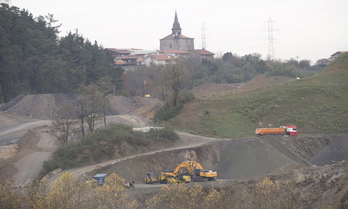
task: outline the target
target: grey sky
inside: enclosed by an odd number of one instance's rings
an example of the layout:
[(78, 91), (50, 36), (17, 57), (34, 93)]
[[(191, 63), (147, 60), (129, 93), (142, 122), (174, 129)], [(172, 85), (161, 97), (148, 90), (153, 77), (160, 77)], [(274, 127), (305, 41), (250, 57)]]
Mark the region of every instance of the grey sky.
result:
[(273, 43), (276, 59), (287, 60), (291, 58), (298, 59), (309, 59), (313, 63), (320, 58), (329, 58), (335, 51), (348, 51), (348, 0), (225, 0), (206, 1), (202, 0), (184, 0), (168, 1), (149, 0), (145, 1), (135, 0), (122, 1), (100, 0), (62, 0), (58, 1), (48, 0), (10, 0), (10, 5), (26, 9), (36, 17), (40, 15), (52, 14), (62, 24), (61, 35), (65, 35), (69, 31), (78, 30), (80, 34), (92, 41), (96, 40), (106, 48), (137, 48), (151, 50), (159, 49), (159, 39), (170, 34), (176, 11), (184, 35), (195, 39), (195, 48), (202, 48), (202, 27), (204, 22), (206, 42), (206, 49), (220, 56), (226, 52), (231, 52), (241, 56), (252, 53), (260, 53), (265, 59), (268, 52), (268, 39), (267, 22), (270, 17), (273, 21)]

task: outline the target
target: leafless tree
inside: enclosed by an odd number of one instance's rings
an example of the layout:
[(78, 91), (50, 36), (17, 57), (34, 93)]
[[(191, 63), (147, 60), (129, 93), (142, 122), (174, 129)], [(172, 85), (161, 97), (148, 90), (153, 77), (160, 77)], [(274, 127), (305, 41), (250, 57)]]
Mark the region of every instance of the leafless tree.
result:
[(51, 130), (51, 134), (62, 144), (65, 144), (69, 142), (72, 138), (72, 132), (73, 134), (71, 127), (73, 124), (73, 104), (69, 102), (61, 106), (53, 120), (52, 124), (53, 126)]
[(106, 123), (105, 119), (105, 115), (106, 101), (104, 95), (99, 91), (97, 86), (95, 85), (92, 85), (81, 88), (80, 94), (77, 100), (78, 102), (78, 106), (79, 108), (77, 109), (80, 127), (81, 127), (82, 134), (83, 138), (85, 135), (85, 131), (84, 126), (85, 122), (87, 123), (89, 132), (93, 133), (95, 129), (95, 122), (97, 118), (100, 118), (100, 116), (104, 115), (104, 123)]
[(168, 87), (171, 91), (172, 95), (172, 102), (173, 106), (177, 106), (179, 94), (182, 90), (187, 84), (188, 80), (188, 73), (182, 62), (180, 60), (176, 60), (175, 63), (170, 64), (166, 65), (164, 71), (163, 76), (164, 74), (164, 80), (168, 86)]

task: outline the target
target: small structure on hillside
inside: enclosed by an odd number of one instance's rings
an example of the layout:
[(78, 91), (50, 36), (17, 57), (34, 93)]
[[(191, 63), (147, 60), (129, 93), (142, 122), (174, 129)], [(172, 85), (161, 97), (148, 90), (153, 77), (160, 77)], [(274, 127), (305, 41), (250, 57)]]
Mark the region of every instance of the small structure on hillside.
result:
[(105, 179), (107, 175), (108, 174), (96, 174), (93, 178), (95, 179), (99, 186), (101, 186), (105, 183)]

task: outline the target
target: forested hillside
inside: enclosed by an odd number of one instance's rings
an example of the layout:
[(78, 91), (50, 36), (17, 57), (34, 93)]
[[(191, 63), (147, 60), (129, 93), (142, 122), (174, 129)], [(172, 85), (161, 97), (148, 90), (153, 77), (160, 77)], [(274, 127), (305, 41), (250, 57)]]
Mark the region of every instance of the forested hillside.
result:
[(105, 93), (111, 93), (114, 89), (119, 90), (121, 87), (120, 77), (124, 70), (114, 65), (113, 57), (96, 42), (93, 43), (89, 40), (78, 34), (78, 31), (70, 32), (62, 37), (58, 37), (59, 29), (59, 25), (52, 15), (35, 17), (28, 11), (2, 4), (0, 10), (0, 103), (6, 102), (20, 94), (25, 93), (69, 93), (74, 92), (82, 85), (98, 84), (103, 87)]

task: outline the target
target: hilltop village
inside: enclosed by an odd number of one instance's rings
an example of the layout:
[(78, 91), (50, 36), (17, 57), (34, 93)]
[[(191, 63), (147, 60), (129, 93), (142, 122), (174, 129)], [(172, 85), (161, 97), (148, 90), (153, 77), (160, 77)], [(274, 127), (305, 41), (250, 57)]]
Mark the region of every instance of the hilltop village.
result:
[(168, 35), (160, 40), (160, 50), (154, 51), (150, 51), (138, 49), (127, 49), (105, 48), (111, 52), (115, 59), (115, 64), (121, 66), (126, 70), (133, 69), (137, 66), (143, 65), (150, 66), (151, 64), (162, 65), (166, 63), (171, 62), (177, 58), (183, 57), (194, 56), (211, 60), (214, 58), (214, 53), (211, 52), (204, 48), (200, 49), (195, 49), (194, 44), (194, 39), (182, 34), (182, 29), (179, 22), (177, 12), (175, 12), (174, 22), (171, 30), (173, 31)]

